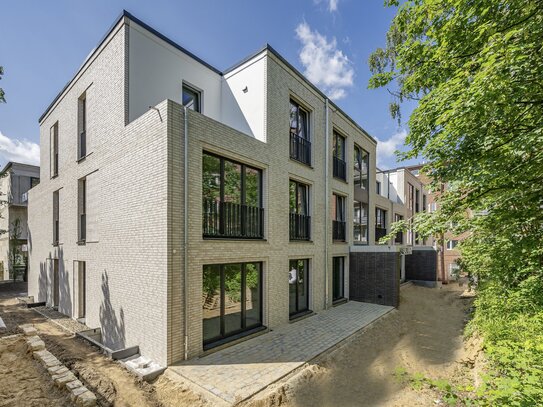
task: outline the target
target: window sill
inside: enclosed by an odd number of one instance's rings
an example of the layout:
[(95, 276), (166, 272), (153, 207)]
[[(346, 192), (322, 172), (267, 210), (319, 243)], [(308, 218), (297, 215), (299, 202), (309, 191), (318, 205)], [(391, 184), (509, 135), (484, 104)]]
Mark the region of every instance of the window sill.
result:
[(344, 244), (349, 243), (345, 240), (335, 240), (334, 238), (333, 243), (334, 244)]
[(289, 239), (289, 242), (292, 243), (309, 243), (313, 244), (314, 242), (313, 240), (309, 239)]
[(78, 242), (77, 240), (77, 245), (81, 246), (86, 245), (86, 241), (84, 240), (79, 240)]
[(49, 178), (52, 179), (58, 178), (58, 173), (53, 175)]
[(53, 242), (52, 245), (53, 247), (57, 247), (61, 245), (63, 243), (57, 242)]
[(333, 179), (341, 182), (347, 185), (348, 185), (348, 181), (347, 180), (337, 176), (333, 176)]
[(316, 314), (311, 310), (305, 310), (307, 311), (302, 311), (293, 315), (289, 316), (289, 322), (292, 323), (297, 322), (301, 320)]
[(333, 307), (338, 306), (344, 304), (348, 302), (348, 299), (343, 297), (333, 301), (332, 304)]
[(305, 166), (311, 169), (315, 169), (314, 168), (310, 163), (306, 163), (302, 161), (296, 159), (292, 157), (290, 157), (290, 160), (294, 162)]
[(267, 239), (263, 238), (254, 238), (232, 237), (233, 238), (225, 237), (211, 237), (203, 236), (203, 240), (206, 241), (220, 241), (225, 242), (229, 241), (236, 242), (267, 242)]
[(93, 154), (92, 153), (91, 151), (90, 153), (86, 154), (86, 155), (81, 157), (76, 160), (77, 164), (78, 163), (85, 161), (87, 157), (88, 157)]

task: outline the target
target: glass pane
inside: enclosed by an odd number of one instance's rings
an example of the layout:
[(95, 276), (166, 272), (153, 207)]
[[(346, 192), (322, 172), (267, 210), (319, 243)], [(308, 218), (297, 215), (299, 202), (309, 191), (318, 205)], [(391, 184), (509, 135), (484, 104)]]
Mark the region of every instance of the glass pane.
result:
[(298, 260), (298, 274), (297, 278), (298, 292), (298, 311), (308, 310), (308, 279), (307, 260)]
[(199, 94), (196, 92), (184, 87), (183, 90), (182, 101), (183, 105), (190, 109), (200, 112), (199, 99)]
[(220, 266), (216, 265), (203, 266), (203, 336), (204, 342), (220, 336), (220, 316), (221, 312), (220, 301)]
[(289, 203), (290, 213), (296, 213), (297, 209), (297, 197), (296, 193), (297, 189), (297, 185), (295, 181), (290, 181), (289, 184)]
[(298, 184), (298, 214), (308, 215), (308, 212), (307, 191), (307, 187), (305, 186), (306, 185)]
[(297, 260), (291, 260), (289, 267), (289, 313), (291, 314), (297, 311), (296, 296), (296, 292), (297, 284), (296, 286), (297, 276)]
[(246, 314), (246, 328), (261, 325), (261, 312), (262, 306), (260, 294), (261, 290), (260, 271), (260, 263), (248, 263), (246, 266), (246, 275), (245, 279), (246, 285), (245, 290), (246, 296), (245, 300)]
[(344, 270), (343, 265), (344, 257), (334, 257), (333, 262), (333, 300), (337, 300), (344, 297)]
[(369, 155), (365, 150), (361, 150), (361, 186), (362, 188), (367, 190), (368, 188), (368, 184), (369, 162)]
[(224, 266), (224, 288), (225, 292), (224, 299), (224, 334), (227, 335), (241, 329), (242, 327), (241, 311), (242, 307), (241, 296), (241, 264), (229, 264)]
[(202, 175), (203, 199), (206, 201), (220, 201), (220, 159), (217, 157), (205, 154), (203, 154), (203, 171)]
[(297, 135), (298, 131), (298, 107), (294, 104), (291, 101), (290, 106), (290, 130), (291, 134), (293, 134)]
[(231, 162), (227, 160), (224, 160), (224, 201), (234, 203), (241, 204), (241, 165)]
[(309, 139), (307, 131), (308, 124), (307, 121), (307, 113), (301, 109), (299, 109), (299, 114), (298, 131), (298, 135), (303, 138), (307, 140)]
[(246, 167), (245, 186), (246, 201), (246, 205), (256, 207), (260, 207), (260, 171), (252, 168)]

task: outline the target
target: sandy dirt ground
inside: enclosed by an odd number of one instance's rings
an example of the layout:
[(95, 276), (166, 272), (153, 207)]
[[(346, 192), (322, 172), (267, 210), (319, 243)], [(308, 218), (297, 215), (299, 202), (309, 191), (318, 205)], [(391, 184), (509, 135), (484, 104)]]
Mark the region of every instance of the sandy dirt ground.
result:
[[(175, 406), (201, 406), (206, 404), (204, 400), (181, 383), (176, 383), (163, 376), (151, 384), (139, 380), (122, 367), (119, 363), (109, 360), (94, 347), (62, 329), (58, 326), (30, 309), (24, 308), (18, 305), (15, 299), (16, 294), (24, 295), (25, 286), (21, 284), (17, 286), (0, 284), (0, 315), (8, 328), (0, 330), (0, 338), (19, 332), (17, 326), (24, 323), (32, 323), (37, 329), (48, 350), (76, 374), (81, 381), (91, 390), (95, 392), (100, 406), (128, 406), (149, 407), (162, 406), (166, 407)], [(23, 389), (27, 387), (25, 374), (16, 369), (18, 373), (11, 383), (14, 389)], [(33, 403), (5, 404), (7, 406), (67, 406), (67, 402), (57, 402), (51, 400), (48, 404)], [(13, 375), (0, 367), (0, 385)], [(38, 365), (33, 360), (29, 359), (30, 364)], [(0, 406), (4, 406), (2, 397), (0, 399)]]
[[(395, 374), (399, 367), (412, 373), (419, 372), (430, 378), (446, 378), (453, 381), (463, 381), (470, 373), (469, 364), (476, 358), (479, 346), (463, 342), (463, 330), (473, 298), (463, 298), (461, 294), (465, 288), (451, 284), (440, 289), (409, 286), (401, 289), (401, 307), (349, 339), (337, 349), (322, 356), (291, 376), (269, 388), (244, 404), (248, 407), (348, 406), (435, 406), (439, 395), (429, 390), (415, 391), (408, 385), (399, 381)], [(68, 333), (35, 312), (16, 305), (12, 292), (3, 292), (0, 284), (0, 314), (9, 329), (0, 330), (0, 337), (15, 333), (17, 324), (33, 323), (50, 351), (73, 371), (97, 396), (101, 406), (211, 406), (212, 404), (186, 384), (170, 380), (165, 374), (151, 384), (138, 380), (117, 363), (107, 359), (94, 347)], [(67, 404), (48, 391), (49, 387), (39, 376), (26, 375), (17, 370), (8, 380), (4, 365), (0, 365), (0, 406), (23, 405), (63, 406)], [(14, 389), (33, 395), (27, 404), (2, 404), (12, 396)], [(17, 351), (5, 350), (0, 360), (24, 357)], [(17, 341), (9, 349), (17, 350)], [(1, 387), (5, 380), (8, 386)]]
[(252, 407), (275, 406), (293, 407), (336, 406), (430, 406), (439, 404), (439, 395), (431, 390), (416, 390), (398, 380), (396, 372), (399, 367), (411, 373), (423, 373), (426, 377), (434, 379), (443, 378), (456, 383), (472, 379), (469, 365), (477, 355), (479, 347), (472, 343), (463, 343), (463, 331), (473, 299), (461, 295), (466, 287), (450, 284), (440, 289), (411, 286), (401, 289), (401, 304), (398, 310), (390, 313), (350, 339), (338, 349), (316, 360), (281, 384), (273, 386), (246, 404)]

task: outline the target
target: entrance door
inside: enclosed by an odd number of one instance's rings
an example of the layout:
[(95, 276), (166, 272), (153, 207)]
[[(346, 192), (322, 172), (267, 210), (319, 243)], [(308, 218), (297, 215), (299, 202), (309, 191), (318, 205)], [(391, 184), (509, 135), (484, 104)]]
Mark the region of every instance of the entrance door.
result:
[(296, 316), (296, 315), (309, 310), (309, 276), (308, 259), (302, 259), (298, 260), (290, 260), (289, 275), (289, 312), (291, 318)]
[(85, 318), (86, 312), (86, 262), (80, 260), (78, 263), (78, 318)]
[(59, 303), (60, 290), (59, 273), (59, 260), (57, 259), (53, 259), (53, 307), (58, 307)]
[(344, 298), (344, 257), (333, 257), (333, 301), (337, 301)]

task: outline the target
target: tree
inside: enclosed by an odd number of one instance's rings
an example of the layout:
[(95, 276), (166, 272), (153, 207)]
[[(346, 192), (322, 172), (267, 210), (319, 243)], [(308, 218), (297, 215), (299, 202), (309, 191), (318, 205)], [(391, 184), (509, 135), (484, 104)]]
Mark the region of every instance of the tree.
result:
[(440, 208), (436, 213), (420, 215), (414, 222), (420, 233), (437, 234), (453, 220), (458, 223), (457, 231), (471, 234), (460, 244), (464, 268), (479, 279), (478, 296), (473, 326), (485, 335), (487, 353), (494, 369), (486, 384), (484, 400), (501, 405), (533, 405), (543, 400), (543, 348), (540, 344), (543, 339), (543, 9), (543, 1), (510, 0), (506, 2), (495, 0), (409, 0), (399, 6), (399, 1), (387, 1), (387, 5), (399, 7), (387, 35), (386, 48), (375, 50), (369, 62), (372, 73), (370, 88), (387, 87), (394, 98), (390, 109), (394, 117), (401, 120), (401, 104), (407, 100), (415, 100), (419, 103), (407, 122), (409, 132), (406, 142), (411, 150), (401, 155), (402, 160), (419, 157), (427, 161), (424, 171), (433, 178), (433, 189), (447, 183), (448, 188), (440, 197)]
[[(0, 103), (5, 103), (5, 94), (2, 88), (0, 88)], [(4, 73), (3, 67), (1, 65), (0, 68), (0, 81), (1, 79), (1, 78)]]

